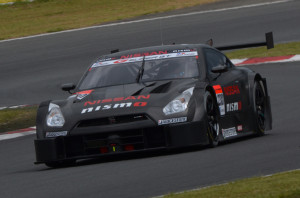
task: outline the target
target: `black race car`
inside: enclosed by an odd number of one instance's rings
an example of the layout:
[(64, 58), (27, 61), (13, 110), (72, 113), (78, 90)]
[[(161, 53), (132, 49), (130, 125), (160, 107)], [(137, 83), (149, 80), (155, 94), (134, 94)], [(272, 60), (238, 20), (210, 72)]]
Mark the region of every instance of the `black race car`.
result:
[(65, 100), (41, 102), (37, 115), (37, 137), (35, 145), (37, 163), (44, 163), (48, 166), (55, 167), (72, 163), (79, 159), (98, 157), (108, 155), (158, 149), (175, 148), (196, 145), (204, 145), (217, 146), (218, 142), (254, 133), (262, 136), (266, 130), (272, 129), (272, 120), (269, 95), (265, 79), (259, 74), (245, 67), (237, 67), (222, 53), (216, 49), (207, 45), (194, 44), (190, 45), (176, 45), (149, 47), (119, 52), (103, 56), (90, 66), (78, 84), (64, 84), (61, 89), (70, 92), (74, 90), (72, 95)]

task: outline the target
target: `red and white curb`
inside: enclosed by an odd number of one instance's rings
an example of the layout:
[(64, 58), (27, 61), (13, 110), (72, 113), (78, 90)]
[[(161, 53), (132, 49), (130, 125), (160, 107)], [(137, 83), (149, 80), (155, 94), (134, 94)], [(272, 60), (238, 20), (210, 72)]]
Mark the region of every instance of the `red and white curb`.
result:
[[(274, 63), (291, 62), (300, 61), (300, 55), (290, 55), (288, 56), (268, 57), (261, 58), (257, 58), (237, 59), (231, 59), (232, 63), (236, 65), (237, 66), (252, 65), (259, 64)], [(0, 134), (0, 141), (3, 140), (15, 138), (28, 135), (35, 134), (36, 132), (36, 128), (34, 127), (29, 127), (31, 128), (23, 129), (16, 131), (8, 132)], [(29, 105), (17, 105), (19, 106), (5, 107), (0, 107), (0, 110), (7, 109), (7, 108), (11, 109), (16, 108), (21, 108), (25, 106), (31, 106)]]
[(300, 61), (300, 55), (289, 55), (287, 56), (268, 57), (256, 58), (236, 59), (231, 59), (232, 63), (236, 65), (236, 66), (249, 65), (261, 64), (272, 63), (276, 63), (291, 62)]
[(15, 131), (14, 131), (3, 133), (0, 134), (0, 141), (3, 140), (4, 140), (20, 137), (28, 135), (31, 135), (36, 133), (36, 127), (29, 127), (31, 128), (22, 129)]

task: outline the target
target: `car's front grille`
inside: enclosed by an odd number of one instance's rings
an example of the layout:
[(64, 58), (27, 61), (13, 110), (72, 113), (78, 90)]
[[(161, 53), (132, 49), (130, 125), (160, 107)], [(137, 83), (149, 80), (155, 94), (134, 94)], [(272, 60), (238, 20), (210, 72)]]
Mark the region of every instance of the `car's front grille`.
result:
[(104, 153), (109, 152), (115, 152), (128, 150), (129, 147), (126, 145), (130, 145), (130, 148), (134, 148), (134, 150), (139, 150), (144, 148), (144, 136), (142, 130), (134, 130), (130, 131), (125, 131), (117, 133), (95, 134), (97, 135), (86, 136), (84, 139), (84, 145), (85, 149), (88, 154), (99, 154), (100, 152)]
[(105, 125), (118, 124), (134, 122), (139, 121), (148, 120), (148, 117), (144, 114), (137, 114), (133, 115), (116, 116), (101, 118), (96, 119), (84, 120), (79, 123), (77, 127), (81, 128), (86, 127), (101, 126)]
[(66, 137), (65, 141), (66, 147), (67, 156), (72, 157), (80, 155), (91, 155), (118, 152), (130, 151), (137, 150), (141, 150), (151, 148), (166, 147), (166, 139), (163, 127), (155, 127), (153, 128), (139, 129), (123, 131), (102, 133), (94, 134), (90, 135), (76, 136)]

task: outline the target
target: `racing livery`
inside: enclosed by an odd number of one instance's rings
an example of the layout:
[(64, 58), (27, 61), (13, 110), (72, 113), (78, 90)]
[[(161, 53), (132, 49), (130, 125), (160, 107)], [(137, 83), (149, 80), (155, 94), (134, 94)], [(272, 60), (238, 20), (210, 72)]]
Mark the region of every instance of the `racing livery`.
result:
[(165, 149), (199, 145), (217, 146), (218, 142), (251, 134), (263, 135), (266, 130), (272, 129), (272, 117), (266, 79), (259, 74), (247, 68), (234, 66), (226, 56), (216, 49), (207, 45), (198, 44), (180, 45), (158, 46), (124, 51), (102, 56), (89, 67), (77, 86), (70, 84), (63, 85), (62, 89), (73, 93), (67, 100), (48, 101), (42, 102), (39, 107), (37, 115), (37, 137), (35, 141), (36, 163), (44, 163), (51, 167), (55, 167), (72, 163), (79, 159), (98, 157), (108, 155), (158, 149)]

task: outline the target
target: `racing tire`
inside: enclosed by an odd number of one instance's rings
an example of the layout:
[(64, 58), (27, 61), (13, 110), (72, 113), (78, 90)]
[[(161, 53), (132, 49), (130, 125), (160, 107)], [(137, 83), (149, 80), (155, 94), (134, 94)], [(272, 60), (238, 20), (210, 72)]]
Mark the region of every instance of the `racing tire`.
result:
[(215, 101), (210, 92), (206, 92), (204, 97), (204, 101), (205, 109), (207, 117), (207, 124), (208, 122), (207, 129), (207, 134), (209, 142), (209, 147), (213, 148), (214, 147), (218, 146), (219, 142), (219, 130), (218, 113), (218, 107)]
[(255, 132), (257, 136), (262, 136), (265, 134), (266, 122), (266, 117), (265, 119), (267, 105), (267, 101), (265, 89), (262, 82), (257, 80), (254, 82), (253, 91), (253, 101), (255, 121)]
[(65, 160), (63, 161), (58, 161), (50, 162), (46, 162), (45, 165), (51, 168), (61, 168), (65, 167), (74, 166), (76, 164), (76, 160)]

